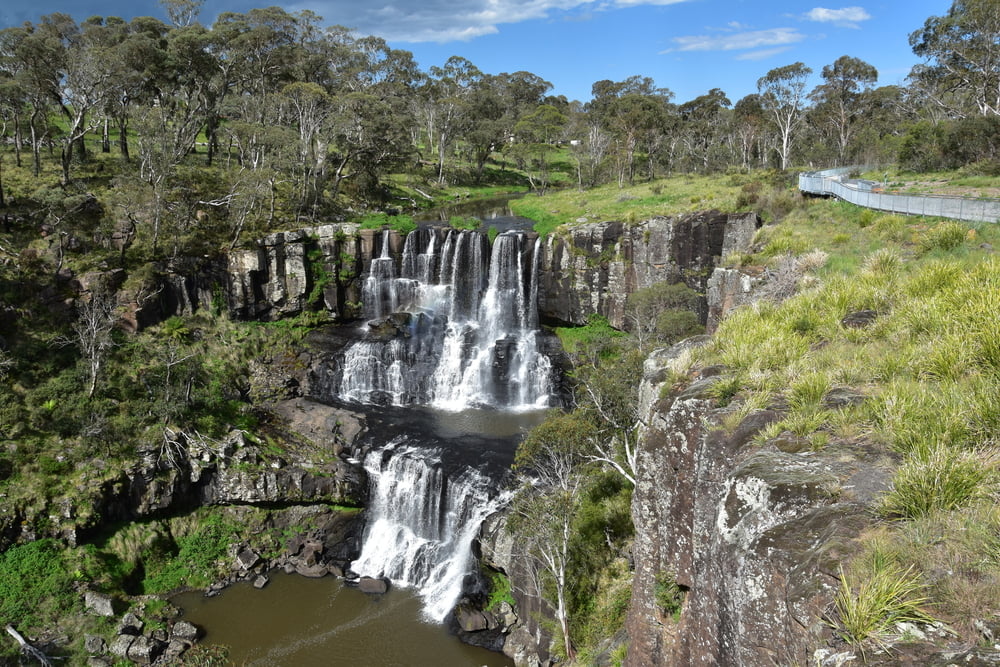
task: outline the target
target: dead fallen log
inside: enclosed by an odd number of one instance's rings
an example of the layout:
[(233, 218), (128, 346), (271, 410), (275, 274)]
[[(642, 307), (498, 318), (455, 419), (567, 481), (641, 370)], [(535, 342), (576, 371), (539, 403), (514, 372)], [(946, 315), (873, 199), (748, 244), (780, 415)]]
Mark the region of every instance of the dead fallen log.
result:
[(5, 628), (8, 634), (12, 636), (19, 644), (23, 654), (38, 661), (41, 664), (47, 667), (52, 667), (52, 663), (48, 657), (41, 651), (29, 643), (11, 624), (7, 624)]

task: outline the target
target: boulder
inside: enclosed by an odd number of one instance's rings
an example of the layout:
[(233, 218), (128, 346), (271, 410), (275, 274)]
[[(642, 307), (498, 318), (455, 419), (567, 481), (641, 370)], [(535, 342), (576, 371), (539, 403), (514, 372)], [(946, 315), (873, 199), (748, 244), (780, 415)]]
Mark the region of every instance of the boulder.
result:
[(300, 563), (295, 566), (295, 572), (302, 576), (310, 578), (321, 578), (327, 575), (329, 571), (325, 565), (321, 564), (308, 565), (304, 563)]
[(137, 616), (133, 613), (129, 612), (123, 616), (118, 628), (118, 633), (126, 635), (141, 635), (144, 626), (144, 622)]
[(90, 611), (100, 616), (110, 617), (115, 616), (115, 612), (113, 599), (108, 595), (92, 591), (86, 591), (84, 598), (85, 608)]
[(188, 644), (192, 644), (197, 641), (200, 634), (199, 628), (194, 624), (185, 620), (178, 620), (172, 625), (170, 637), (172, 642), (175, 640), (184, 642)]
[(245, 571), (251, 569), (260, 562), (260, 556), (251, 549), (246, 548), (239, 551), (236, 557), (236, 563), (238, 568)]
[(103, 637), (96, 635), (87, 634), (85, 637), (84, 648), (87, 653), (93, 655), (98, 655), (106, 653), (108, 649), (107, 643)]
[(488, 629), (490, 625), (488, 620), (485, 614), (478, 610), (468, 608), (463, 606), (456, 615), (456, 620), (463, 631), (468, 632), (476, 632)]
[(129, 649), (136, 638), (134, 635), (121, 634), (116, 636), (109, 646), (109, 652), (114, 655), (124, 658), (127, 657)]
[(165, 646), (161, 643), (146, 636), (137, 636), (128, 649), (127, 654), (128, 659), (142, 665), (147, 665), (152, 664), (162, 651)]
[(387, 592), (388, 588), (388, 583), (385, 579), (368, 577), (362, 577), (358, 580), (357, 585), (358, 589), (363, 592), (369, 594), (383, 594)]

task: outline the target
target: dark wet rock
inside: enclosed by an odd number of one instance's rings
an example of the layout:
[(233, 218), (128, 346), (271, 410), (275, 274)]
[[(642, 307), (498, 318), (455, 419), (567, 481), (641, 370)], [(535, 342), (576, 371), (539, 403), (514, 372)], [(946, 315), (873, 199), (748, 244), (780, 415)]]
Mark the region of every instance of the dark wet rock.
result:
[(466, 632), (476, 632), (488, 629), (491, 626), (485, 614), (481, 611), (462, 607), (456, 615), (457, 621), (462, 630)]
[(250, 570), (260, 562), (260, 556), (250, 548), (244, 548), (239, 551), (236, 557), (236, 564), (239, 569), (244, 570)]
[(841, 319), (841, 325), (845, 328), (866, 328), (874, 324), (878, 317), (878, 313), (873, 310), (862, 310), (853, 312), (846, 315)]
[(312, 566), (317, 565), (322, 558), (324, 550), (324, 545), (320, 540), (310, 539), (304, 542), (299, 554), (299, 558), (305, 565)]
[(321, 578), (329, 574), (329, 570), (325, 565), (321, 564), (308, 565), (304, 563), (298, 563), (295, 567), (295, 572), (302, 576), (310, 578)]
[(363, 592), (369, 594), (385, 594), (388, 590), (388, 583), (385, 579), (368, 577), (363, 576), (358, 580), (357, 585), (358, 589)]

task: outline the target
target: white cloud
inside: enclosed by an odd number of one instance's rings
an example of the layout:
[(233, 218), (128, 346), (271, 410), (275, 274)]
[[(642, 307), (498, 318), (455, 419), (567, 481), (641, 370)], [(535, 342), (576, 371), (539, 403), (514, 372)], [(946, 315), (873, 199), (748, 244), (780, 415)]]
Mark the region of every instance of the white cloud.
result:
[(684, 36), (673, 38), (676, 47), (663, 52), (682, 51), (722, 51), (756, 49), (764, 47), (773, 47), (792, 44), (805, 40), (805, 35), (792, 28), (774, 28), (763, 30), (750, 31), (721, 35), (702, 35)]
[(290, 12), (308, 9), (323, 17), (324, 24), (335, 23), (349, 27), (361, 34), (377, 35), (389, 41), (408, 42), (440, 42), (467, 41), (483, 35), (497, 33), (499, 25), (548, 18), (553, 12), (568, 11), (580, 8), (601, 11), (647, 5), (670, 5), (690, 0), (606, 0), (597, 3), (593, 0), (460, 0), (368, 0), (362, 3), (355, 0), (301, 0), (285, 8)]
[(753, 51), (741, 54), (735, 57), (736, 60), (745, 61), (757, 61), (767, 59), (789, 50), (789, 46)]
[(853, 6), (840, 9), (829, 9), (820, 7), (814, 8), (803, 16), (808, 20), (818, 22), (832, 23), (841, 27), (858, 28), (860, 22), (873, 18), (863, 7)]

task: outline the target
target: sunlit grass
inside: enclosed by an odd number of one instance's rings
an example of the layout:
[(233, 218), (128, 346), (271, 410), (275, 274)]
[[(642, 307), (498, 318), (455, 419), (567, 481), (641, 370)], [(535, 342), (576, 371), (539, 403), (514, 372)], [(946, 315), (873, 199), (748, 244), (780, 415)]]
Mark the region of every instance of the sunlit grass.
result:
[(562, 225), (572, 225), (582, 218), (592, 222), (615, 221), (634, 223), (658, 216), (669, 216), (713, 209), (726, 211), (735, 210), (740, 187), (716, 176), (692, 176), (686, 175), (620, 188), (613, 184), (598, 187), (582, 192), (574, 188), (550, 191), (541, 197), (530, 195), (511, 204), (515, 213), (532, 219), (539, 223), (535, 228), (547, 234)]

